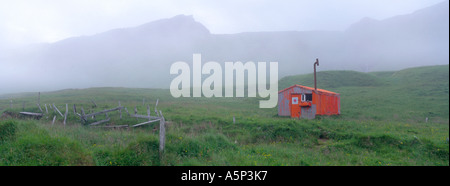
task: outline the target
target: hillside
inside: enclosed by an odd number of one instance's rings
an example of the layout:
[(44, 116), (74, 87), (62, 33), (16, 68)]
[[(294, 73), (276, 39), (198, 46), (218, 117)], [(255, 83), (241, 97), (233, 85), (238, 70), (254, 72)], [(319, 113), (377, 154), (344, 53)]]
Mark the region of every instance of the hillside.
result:
[[(394, 86), (408, 89), (412, 87), (416, 90), (425, 90), (429, 92), (448, 93), (449, 81), (449, 65), (439, 65), (437, 66), (429, 66), (410, 68), (397, 71), (383, 71), (366, 73), (354, 71), (321, 71), (317, 72), (317, 80), (318, 88), (323, 88), (354, 87), (387, 86)], [(310, 74), (306, 74), (290, 76), (287, 76), (279, 80), (279, 90), (281, 90), (295, 84), (298, 84), (311, 87), (314, 86), (314, 77), (312, 73)]]
[[(371, 86), (381, 86), (384, 82), (378, 78), (374, 76), (367, 73), (360, 72), (354, 71), (322, 71), (317, 73), (317, 80), (318, 88), (328, 89), (329, 88), (345, 87), (354, 86), (360, 87)], [(279, 91), (290, 86), (296, 84), (312, 87), (314, 86), (314, 78), (313, 74), (303, 74), (305, 75), (288, 76), (283, 78), (279, 80)]]
[[(449, 113), (449, 66), (445, 65), (431, 66), (411, 68), (398, 71), (391, 71), (364, 73), (353, 71), (321, 71), (317, 73), (317, 87), (341, 94), (342, 117), (348, 119), (356, 119), (365, 118), (382, 120), (387, 119), (402, 121), (406, 120), (421, 121), (426, 117), (435, 118), (440, 122), (448, 123)], [(189, 98), (177, 99), (170, 96), (168, 89), (122, 88), (114, 88), (109, 88), (69, 89), (51, 92), (42, 92), (41, 99), (50, 101), (46, 103), (59, 102), (67, 102), (71, 104), (89, 104), (91, 98), (101, 103), (108, 103), (112, 101), (130, 101), (135, 104), (141, 103), (143, 98), (154, 101), (160, 99), (173, 104), (180, 102), (188, 105), (180, 107), (180, 113), (187, 113), (194, 108), (214, 113), (218, 117), (225, 116), (221, 112), (228, 114), (233, 113), (237, 115), (254, 114), (252, 110), (258, 107), (258, 99), (250, 98), (217, 98), (213, 100), (205, 98)], [(23, 101), (27, 107), (35, 105), (37, 93), (30, 93), (10, 94), (0, 95), (0, 111), (9, 108), (9, 100), (13, 99), (13, 104), (20, 108)], [(313, 73), (304, 75), (288, 76), (279, 80), (279, 90), (298, 84), (313, 87)], [(276, 108), (271, 109), (258, 109), (257, 113), (271, 118), (276, 112)], [(205, 110), (204, 110), (203, 106), (221, 109)], [(193, 102), (203, 103), (207, 105), (192, 105)], [(223, 104), (216, 105), (217, 101)]]
[[(66, 165), (135, 166), (162, 165), (166, 166), (197, 165), (238, 165), (257, 166), (261, 165), (278, 166), (282, 165), (306, 166), (310, 165), (327, 166), (333, 165), (380, 166), (397, 166), (401, 165), (426, 166), (449, 166), (449, 120), (448, 65), (406, 69), (402, 71), (366, 73), (347, 71), (325, 71), (319, 74), (324, 77), (319, 84), (341, 94), (341, 116), (319, 117), (314, 120), (302, 120), (276, 116), (276, 109), (258, 109), (258, 99), (250, 98), (172, 98), (166, 89), (108, 88), (70, 89), (52, 92), (41, 92), (41, 103), (49, 104), (53, 103), (63, 111), (65, 104), (76, 104), (77, 108), (84, 107), (87, 113), (94, 112), (118, 106), (118, 101), (131, 112), (135, 106), (140, 114), (145, 114), (148, 104), (152, 110), (158, 98), (158, 105), (168, 122), (166, 132), (166, 150), (162, 156), (158, 156), (158, 124), (153, 124), (139, 128), (115, 129), (96, 128), (83, 125), (78, 117), (69, 109), (68, 124), (64, 127), (63, 120), (57, 113), (50, 110), (49, 117), (36, 120), (19, 116), (25, 104), (24, 111), (39, 112), (36, 106), (37, 94), (27, 93), (13, 97), (12, 108), (10, 108), (10, 99), (0, 99), (0, 165), (36, 165), (57, 166)], [(131, 125), (140, 122), (136, 118), (132, 118), (123, 113), (123, 118), (119, 119), (119, 112), (110, 112), (111, 121), (103, 125)], [(287, 77), (279, 81), (281, 87), (298, 81), (309, 82), (308, 75)], [(426, 95), (406, 89), (412, 87), (423, 92), (434, 92)], [(89, 120), (93, 122), (102, 120), (107, 116), (99, 116)], [(51, 118), (57, 115), (55, 125)], [(91, 99), (99, 106), (95, 108)], [(434, 86), (420, 86), (428, 83)], [(354, 83), (341, 83), (347, 80)], [(441, 88), (434, 90), (435, 85)]]
[[(168, 88), (173, 77), (169, 74), (170, 65), (177, 61), (192, 62), (192, 53), (202, 53), (202, 62), (215, 61), (222, 63), (230, 61), (279, 62), (279, 78), (289, 75), (311, 73), (314, 59), (320, 58), (320, 71), (337, 70), (350, 70), (366, 72), (396, 70), (419, 66), (448, 64), (449, 58), (448, 52), (449, 48), (448, 29), (449, 16), (448, 1), (408, 14), (381, 20), (366, 18), (352, 25), (346, 31), (295, 31), (259, 32), (228, 34), (213, 34), (203, 25), (190, 16), (181, 15), (166, 19), (153, 21), (136, 27), (116, 29), (93, 35), (76, 37), (49, 44), (39, 44), (0, 55), (2, 66), (0, 70), (0, 93), (7, 93), (31, 91), (46, 91), (63, 89), (111, 86), (150, 88)], [(23, 76), (32, 73), (33, 77)]]
[[(326, 89), (341, 94), (341, 112), (343, 116), (350, 115), (351, 118), (358, 118), (363, 119), (372, 118), (398, 120), (419, 121), (427, 118), (434, 118), (448, 124), (449, 112), (449, 65), (441, 65), (439, 66), (432, 66), (411, 68), (398, 71), (364, 73), (352, 71), (326, 71), (317, 73), (317, 84), (318, 88)], [(279, 90), (295, 84), (299, 84), (314, 87), (313, 74), (307, 74), (305, 75), (289, 76), (281, 79), (279, 82)]]

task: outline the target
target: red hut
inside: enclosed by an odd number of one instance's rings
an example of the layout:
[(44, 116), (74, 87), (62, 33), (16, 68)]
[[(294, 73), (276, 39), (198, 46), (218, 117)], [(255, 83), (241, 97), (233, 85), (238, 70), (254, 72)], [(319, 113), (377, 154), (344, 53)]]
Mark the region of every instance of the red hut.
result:
[(316, 89), (300, 85), (294, 85), (278, 92), (278, 116), (290, 116), (294, 118), (304, 118), (313, 119), (317, 115), (340, 115), (340, 94), (325, 90), (321, 89)]

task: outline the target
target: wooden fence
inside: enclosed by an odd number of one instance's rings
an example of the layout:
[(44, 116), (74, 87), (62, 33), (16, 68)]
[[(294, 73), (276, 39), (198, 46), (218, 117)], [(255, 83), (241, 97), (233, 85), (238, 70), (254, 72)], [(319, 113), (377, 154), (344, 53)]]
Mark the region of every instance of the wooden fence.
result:
[[(103, 110), (92, 113), (86, 114), (84, 108), (80, 106), (80, 113), (77, 112), (76, 104), (73, 105), (73, 114), (79, 117), (82, 124), (86, 126), (92, 127), (115, 128), (131, 128), (138, 127), (150, 124), (159, 121), (159, 129), (160, 153), (164, 152), (165, 140), (165, 119), (160, 109), (158, 113), (157, 107), (159, 102), (157, 98), (154, 110), (155, 115), (153, 117), (151, 114), (150, 107), (151, 106), (147, 105), (147, 115), (142, 115), (138, 114), (137, 107), (134, 107), (134, 114), (130, 114), (127, 108), (121, 105), (120, 101), (118, 102), (118, 106), (113, 108)], [(40, 101), (40, 92), (38, 95), (38, 100), (36, 105), (41, 113), (25, 112), (25, 102), (23, 102), (21, 115), (30, 116), (39, 119), (45, 116), (47, 120), (52, 113), (49, 113), (48, 105), (54, 111), (53, 114), (52, 124), (53, 126), (58, 115), (64, 118), (63, 124), (66, 125), (67, 118), (69, 114), (69, 108), (68, 104), (65, 104), (65, 110), (64, 115), (54, 103), (50, 104), (44, 104), (45, 112), (41, 106)], [(130, 125), (101, 125), (112, 121), (108, 114), (108, 113), (117, 111), (119, 114), (119, 118), (122, 119), (122, 109), (126, 112), (128, 117), (139, 119), (145, 119), (146, 121)], [(93, 119), (98, 115), (103, 115), (104, 113), (107, 118), (99, 121), (90, 121), (88, 120)], [(97, 108), (98, 106), (91, 98), (90, 102), (94, 104), (93, 108)], [(10, 99), (10, 108), (12, 108), (13, 101)], [(143, 104), (144, 104), (145, 99), (144, 97)]]

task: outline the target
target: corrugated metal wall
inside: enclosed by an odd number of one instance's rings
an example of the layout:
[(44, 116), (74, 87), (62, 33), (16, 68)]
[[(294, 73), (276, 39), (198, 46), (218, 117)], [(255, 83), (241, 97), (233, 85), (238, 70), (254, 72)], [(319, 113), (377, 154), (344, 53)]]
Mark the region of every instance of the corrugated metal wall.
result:
[(301, 117), (303, 118), (310, 119), (314, 119), (316, 115), (316, 105), (313, 104), (309, 107), (302, 107), (301, 110)]
[(278, 97), (278, 115), (281, 116), (290, 116), (290, 109), (289, 105), (290, 101), (290, 95), (293, 93), (306, 93), (311, 94), (312, 92), (311, 90), (305, 89), (302, 88), (297, 86), (294, 86), (279, 92)]
[[(340, 95), (332, 92), (320, 89), (319, 94), (313, 94), (313, 100), (311, 108), (305, 109), (302, 108), (302, 116), (303, 118), (303, 113), (307, 113), (304, 117), (309, 118), (314, 118), (311, 114), (318, 115), (329, 115), (340, 114)], [(291, 116), (290, 109), (290, 105), (289, 107), (291, 95), (292, 93), (311, 94), (312, 91), (310, 87), (303, 88), (297, 85), (295, 85), (290, 87), (279, 92), (278, 97), (278, 116)], [(310, 109), (315, 109), (313, 110)]]
[(316, 101), (317, 109), (317, 115), (329, 115), (340, 114), (340, 95), (338, 94), (321, 93), (317, 95), (317, 103)]

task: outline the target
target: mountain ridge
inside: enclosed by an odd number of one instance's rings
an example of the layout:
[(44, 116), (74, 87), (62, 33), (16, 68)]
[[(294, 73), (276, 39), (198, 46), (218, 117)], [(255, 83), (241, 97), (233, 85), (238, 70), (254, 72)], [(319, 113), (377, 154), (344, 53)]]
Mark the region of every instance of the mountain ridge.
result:
[[(14, 66), (0, 70), (0, 83), (5, 85), (6, 89), (14, 89), (17, 84), (27, 87), (27, 90), (41, 90), (71, 88), (79, 88), (101, 86), (144, 87), (167, 88), (174, 76), (169, 74), (170, 65), (178, 60), (192, 63), (192, 54), (202, 53), (202, 62), (215, 61), (222, 63), (230, 61), (279, 62), (279, 78), (289, 75), (311, 73), (314, 60), (319, 57), (321, 66), (317, 70), (354, 70), (363, 72), (389, 70), (397, 70), (409, 67), (448, 64), (448, 27), (444, 28), (448, 18), (448, 8), (441, 8), (449, 2), (444, 2), (437, 5), (399, 17), (377, 20), (364, 19), (352, 25), (345, 31), (289, 31), (267, 32), (247, 32), (235, 34), (213, 34), (203, 25), (195, 20), (193, 16), (179, 15), (171, 18), (154, 21), (130, 28), (119, 28), (92, 35), (69, 38), (59, 42), (39, 46), (3, 58), (6, 64), (21, 64), (23, 67)], [(418, 16), (427, 24), (426, 28), (410, 23)], [(25, 80), (16, 74), (35, 73), (38, 78)], [(373, 28), (362, 25), (359, 31), (353, 29), (367, 21)], [(403, 25), (394, 28), (395, 33), (391, 33), (390, 24)], [(15, 84), (8, 83), (9, 76), (14, 76)], [(435, 16), (428, 14), (447, 15), (443, 19)]]

